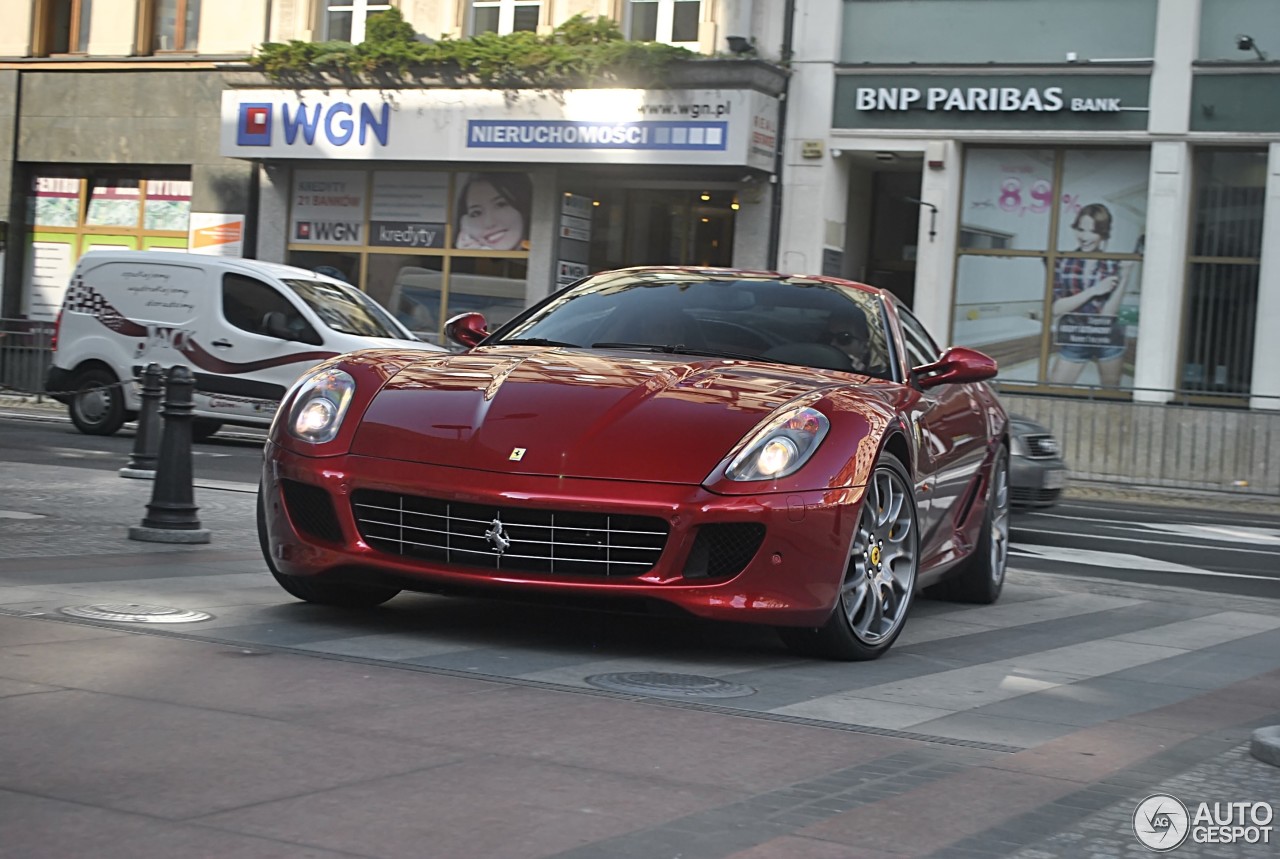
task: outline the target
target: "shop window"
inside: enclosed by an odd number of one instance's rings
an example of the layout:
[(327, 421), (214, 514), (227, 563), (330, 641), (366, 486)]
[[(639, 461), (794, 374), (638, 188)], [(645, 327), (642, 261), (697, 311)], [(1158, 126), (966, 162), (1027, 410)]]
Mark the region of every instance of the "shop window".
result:
[(1266, 151), (1200, 151), (1195, 158), (1196, 199), (1182, 338), (1181, 385), (1187, 391), (1246, 396), (1250, 391), (1263, 224), (1267, 158)]
[(93, 0), (43, 0), (36, 5), (35, 53), (42, 56), (73, 53), (87, 53)]
[(639, 41), (652, 41), (697, 48), (701, 0), (631, 0), (628, 4), (628, 25), (627, 30), (629, 38)]
[(198, 37), (201, 0), (152, 0), (151, 13), (151, 51), (156, 52), (188, 52), (196, 50)]
[(391, 9), (391, 3), (368, 2), (368, 0), (351, 0), (351, 2), (326, 4), (325, 11), (324, 31), (326, 40), (342, 41), (358, 44), (364, 41), (369, 16)]
[(1280, 47), (1275, 34), (1280, 33), (1280, 5), (1273, 0), (1201, 0), (1199, 7), (1199, 59), (1251, 63), (1274, 58)]
[(471, 5), (471, 34), (493, 33), (504, 35), (519, 31), (536, 31), (539, 21), (541, 6), (541, 0), (475, 0)]
[(999, 361), (1002, 381), (1057, 387), (1082, 386), (1112, 391), (1132, 387), (1146, 210), (1149, 152), (1145, 150), (1070, 149), (974, 149), (966, 155), (952, 341), (986, 351)]

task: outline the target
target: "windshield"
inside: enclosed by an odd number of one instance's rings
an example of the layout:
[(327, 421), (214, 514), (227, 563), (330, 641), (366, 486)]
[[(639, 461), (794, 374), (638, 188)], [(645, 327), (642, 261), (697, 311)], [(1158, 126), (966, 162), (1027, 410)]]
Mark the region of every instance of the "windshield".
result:
[(352, 287), (325, 281), (296, 279), (283, 279), (285, 283), (313, 310), (325, 325), (337, 332), (360, 336), (399, 339), (415, 339), (391, 318), (389, 314), (369, 298)]
[(856, 372), (892, 379), (887, 334), (879, 296), (869, 291), (801, 278), (710, 272), (642, 272), (609, 272), (556, 295), (509, 323), (485, 341), (485, 345), (525, 341), (537, 345), (558, 345), (602, 349), (636, 348), (662, 352), (717, 355)]

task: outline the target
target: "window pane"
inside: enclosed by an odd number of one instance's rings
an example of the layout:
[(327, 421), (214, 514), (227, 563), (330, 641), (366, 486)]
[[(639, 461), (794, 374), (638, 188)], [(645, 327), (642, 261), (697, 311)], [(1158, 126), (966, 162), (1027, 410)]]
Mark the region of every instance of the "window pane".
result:
[(656, 41), (657, 35), (658, 3), (654, 0), (634, 0), (631, 4), (630, 39), (641, 41)]
[(961, 231), (961, 247), (968, 249), (991, 248), (1047, 251), (1049, 227), (1053, 201), (1054, 152), (1050, 150), (1021, 150), (973, 149), (966, 153)]
[(332, 41), (351, 41), (353, 13), (348, 10), (342, 11), (330, 10), (327, 15), (326, 38)]
[(63, 227), (73, 227), (78, 225), (80, 180), (76, 178), (50, 177), (36, 177), (33, 182), (31, 223), (42, 226)]
[(1145, 231), (1149, 161), (1149, 150), (1070, 150), (1065, 153), (1060, 202), (1058, 249), (1064, 251), (1127, 253), (1139, 253)]
[(70, 37), (73, 0), (52, 0), (48, 19), (49, 33), (48, 51), (54, 54), (68, 53), (71, 48)]
[(148, 180), (146, 186), (146, 201), (144, 207), (144, 229), (152, 230), (181, 231), (185, 233), (188, 229), (190, 213), (191, 181)]
[(473, 35), (483, 33), (494, 33), (498, 32), (500, 9), (496, 6), (483, 6), (477, 5), (473, 11)]
[(153, 26), (153, 50), (162, 51), (176, 50), (177, 10), (178, 0), (155, 0)]
[(1273, 0), (1200, 0), (1199, 59), (1244, 61), (1257, 60), (1257, 55), (1251, 47), (1239, 48), (1237, 38), (1240, 34), (1250, 34), (1259, 49), (1270, 58), (1274, 58), (1273, 34), (1280, 32), (1280, 5)]
[(1196, 157), (1197, 200), (1192, 254), (1196, 256), (1260, 258), (1267, 160), (1266, 152), (1199, 152)]
[(538, 23), (539, 13), (539, 4), (515, 6), (514, 14), (513, 31), (536, 31)]
[(184, 27), (183, 50), (195, 50), (198, 38), (200, 8), (202, 0), (186, 0), (186, 5), (184, 21)]
[(93, 180), (86, 218), (86, 224), (96, 226), (115, 226), (136, 228), (139, 220), (139, 180), (127, 178), (101, 178)]
[(1067, 52), (1075, 52), (1080, 60), (1153, 57), (1158, 0), (1012, 0), (911, 0), (843, 0), (841, 63), (1065, 63)]
[(1044, 328), (1044, 299), (1046, 284), (1045, 260), (1037, 257), (978, 256), (965, 254), (959, 261), (951, 343), (977, 348), (998, 360), (1000, 379), (1033, 382), (1038, 380), (1042, 336)]
[(525, 303), (525, 284), (527, 277), (527, 261), (515, 259), (483, 259), (455, 257), (452, 262), (448, 293), (443, 318), (447, 319), (460, 313), (476, 311), (484, 314), (490, 331), (504, 323), (523, 310)]
[(1250, 391), (1259, 269), (1257, 265), (1239, 264), (1197, 263), (1191, 266), (1187, 312), (1188, 325), (1184, 337), (1186, 351), (1182, 371), (1182, 385), (1186, 390), (1246, 394)]
[(695, 42), (698, 38), (698, 30), (700, 6), (699, 0), (677, 0), (674, 5), (673, 28), (671, 42)]
[(397, 320), (419, 337), (430, 342), (439, 343), (444, 316), (442, 312), (444, 278), (443, 273), (444, 257), (417, 255), (371, 254), (368, 257), (368, 274), (367, 290), (369, 297), (388, 309)]
[(76, 51), (83, 53), (88, 52), (91, 14), (92, 0), (80, 0)]

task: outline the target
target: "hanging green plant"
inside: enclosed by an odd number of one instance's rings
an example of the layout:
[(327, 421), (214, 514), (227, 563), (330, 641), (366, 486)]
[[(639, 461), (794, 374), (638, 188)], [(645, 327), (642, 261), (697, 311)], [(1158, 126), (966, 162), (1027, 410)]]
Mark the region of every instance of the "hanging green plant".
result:
[(525, 31), (501, 36), (489, 33), (462, 40), (447, 39), (422, 43), (396, 7), (369, 17), (365, 40), (358, 45), (337, 41), (264, 43), (249, 62), (277, 81), (301, 82), (325, 75), (385, 85), (395, 79), (407, 82), (429, 76), (450, 84), (513, 88), (553, 89), (618, 83), (636, 86), (660, 85), (664, 71), (675, 61), (698, 59), (702, 56), (686, 49), (659, 43), (628, 41), (613, 20), (576, 15), (545, 36)]

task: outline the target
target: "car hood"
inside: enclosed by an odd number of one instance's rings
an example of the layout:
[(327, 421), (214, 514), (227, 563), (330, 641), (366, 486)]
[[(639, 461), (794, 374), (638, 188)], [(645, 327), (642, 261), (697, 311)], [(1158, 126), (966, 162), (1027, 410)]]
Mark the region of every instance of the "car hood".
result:
[(518, 474), (695, 484), (702, 482), (727, 453), (756, 425), (779, 406), (806, 392), (848, 384), (823, 371), (714, 359), (638, 355), (634, 353), (498, 347), (414, 362), (394, 375), (371, 401), (353, 438), (353, 454)]

